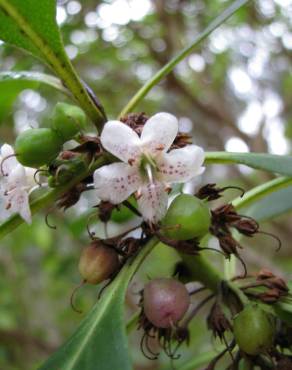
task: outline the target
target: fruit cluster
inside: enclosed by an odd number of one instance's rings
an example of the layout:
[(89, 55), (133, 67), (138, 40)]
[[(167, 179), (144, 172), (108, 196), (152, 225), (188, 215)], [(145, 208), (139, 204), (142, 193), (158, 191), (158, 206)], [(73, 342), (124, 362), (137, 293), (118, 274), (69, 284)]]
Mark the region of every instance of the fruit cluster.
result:
[(84, 112), (79, 107), (70, 105), (63, 103), (58, 103), (55, 108), (52, 117), (52, 123), (51, 128), (40, 128), (30, 129), (23, 132), (17, 137), (15, 144), (15, 151), (18, 161), (23, 165), (29, 167), (38, 168), (44, 165), (50, 165), (54, 159), (58, 156), (62, 149), (63, 144), (74, 137), (78, 133), (84, 129), (86, 124), (86, 117)]
[[(155, 237), (167, 247), (174, 248), (182, 258), (182, 262), (176, 266), (172, 277), (163, 277), (149, 281), (140, 293), (138, 328), (142, 330), (141, 348), (146, 357), (153, 359), (158, 358), (158, 353), (151, 348), (150, 340), (157, 339), (164, 352), (172, 359), (178, 358), (177, 351), (182, 343), (189, 343), (189, 323), (203, 306), (213, 300), (207, 319), (208, 328), (226, 344), (226, 349), (212, 360), (207, 370), (213, 370), (216, 364), (227, 351), (231, 354), (234, 370), (244, 361), (264, 369), (268, 361), (278, 370), (281, 363), (291, 363), (290, 358), (279, 349), (291, 348), (292, 341), (283, 340), (283, 333), (288, 330), (284, 320), (280, 320), (271, 307), (289, 294), (286, 282), (265, 269), (255, 276), (248, 275), (245, 263), (237, 250), (242, 247), (232, 234), (234, 230), (243, 236), (252, 237), (261, 231), (257, 222), (251, 218), (239, 214), (231, 203), (223, 204), (211, 209), (209, 202), (219, 199), (224, 191), (234, 186), (221, 188), (213, 184), (207, 184), (198, 190), (196, 194), (177, 194), (168, 208), (159, 219), (143, 217), (145, 213), (141, 208), (140, 198), (144, 196), (139, 187), (137, 191), (126, 193), (125, 200), (117, 204), (103, 199), (95, 208), (95, 217), (106, 224), (111, 221), (117, 224), (123, 224), (139, 216), (138, 226), (112, 238), (97, 239), (90, 231), (91, 243), (82, 251), (79, 263), (79, 269), (82, 279), (81, 285), (106, 283), (99, 293), (116, 277), (122, 267), (137, 254), (151, 238)], [(20, 134), (15, 143), (15, 155), (20, 165), (34, 168), (46, 175), (48, 179), (48, 186), (53, 188), (65, 185), (81, 173), (86, 174), (68, 191), (63, 193), (57, 202), (58, 207), (66, 209), (77, 202), (82, 192), (93, 187), (94, 179), (90, 166), (105, 150), (100, 137), (88, 137), (81, 133), (86, 127), (86, 116), (80, 108), (59, 102), (53, 111), (51, 128), (30, 129)], [(230, 283), (220, 278), (215, 286), (202, 285), (199, 289), (191, 291), (186, 283), (193, 281), (189, 270), (194, 258), (206, 248), (206, 241), (210, 237), (217, 237), (220, 249), (214, 249), (228, 259), (232, 255), (238, 258), (244, 267), (244, 274)], [(173, 176), (173, 164), (167, 169), (169, 157), (158, 170), (159, 153), (166, 148), (162, 146), (154, 146), (155, 160), (144, 153), (128, 160), (128, 164), (124, 163), (112, 164), (101, 169), (100, 182), (111, 165), (132, 172), (132, 167), (138, 157), (139, 161), (132, 173), (125, 177), (122, 172), (117, 178), (109, 174), (110, 181), (114, 177), (116, 188), (123, 194), (127, 185), (131, 187), (135, 181), (145, 181), (149, 197), (154, 203), (162, 192), (161, 203), (165, 198), (166, 189), (159, 191), (161, 184), (156, 184), (163, 171), (169, 176)], [(116, 124), (123, 133), (135, 139), (144, 137), (143, 146), (151, 130), (142, 131), (149, 117), (143, 115), (131, 115), (122, 121), (129, 127), (123, 127), (124, 123), (112, 121), (111, 126)], [(178, 134), (168, 148), (180, 150), (189, 144), (189, 137)], [(208, 289), (213, 291), (194, 307), (193, 296)], [(78, 142), (77, 146), (69, 150), (63, 150), (63, 144), (72, 139)], [(125, 152), (114, 142), (112, 146), (118, 155), (124, 160)], [(187, 163), (179, 162), (181, 174), (187, 176)], [(161, 117), (176, 125), (173, 116), (161, 113)], [(141, 233), (140, 237), (128, 235), (130, 231), (137, 230)], [(198, 159), (197, 169), (200, 174), (202, 158)], [(192, 147), (193, 153), (197, 151), (199, 158), (202, 152)], [(74, 309), (73, 299), (76, 288), (70, 297)], [(3, 172), (5, 157), (0, 164)], [(205, 284), (205, 279), (196, 279)], [(143, 174), (139, 173), (141, 166)]]

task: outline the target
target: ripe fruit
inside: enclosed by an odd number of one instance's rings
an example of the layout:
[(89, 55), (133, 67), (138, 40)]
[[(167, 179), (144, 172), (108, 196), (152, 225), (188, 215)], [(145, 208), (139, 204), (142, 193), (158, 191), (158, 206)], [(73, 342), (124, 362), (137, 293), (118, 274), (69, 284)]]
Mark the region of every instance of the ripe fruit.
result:
[(206, 235), (209, 229), (211, 220), (209, 208), (207, 206), (204, 201), (201, 200), (194, 196), (187, 194), (181, 194), (174, 199), (169, 208), (162, 222), (162, 227), (161, 231), (164, 236), (176, 240), (186, 240), (196, 238), (201, 238)]
[(84, 249), (81, 255), (79, 262), (79, 271), (82, 277), (86, 283), (93, 284), (97, 284), (111, 277), (112, 274), (118, 270), (119, 264), (119, 260), (117, 252), (115, 250), (104, 245), (100, 242), (93, 242), (92, 244)]
[(15, 151), (18, 160), (22, 165), (30, 167), (37, 168), (41, 166), (46, 164), (50, 164), (58, 155), (62, 148), (62, 141), (57, 133), (48, 128), (38, 128), (34, 129), (29, 129), (21, 133), (17, 138), (15, 144)]
[(86, 116), (82, 109), (76, 106), (63, 103), (57, 103), (54, 110), (52, 118), (52, 129), (56, 131), (62, 138), (64, 143), (65, 142), (71, 139), (81, 130), (85, 128), (86, 122)]
[(188, 292), (185, 286), (178, 281), (170, 278), (159, 278), (151, 281), (144, 287), (143, 295), (144, 313), (147, 318), (155, 327), (162, 328), (168, 328), (182, 319), (190, 304), (190, 300)]
[(262, 353), (271, 348), (274, 340), (275, 328), (274, 322), (271, 316), (260, 308), (257, 304), (250, 304), (243, 309), (235, 318), (233, 324), (233, 330), (235, 339), (240, 349), (244, 352), (250, 355), (256, 355)]

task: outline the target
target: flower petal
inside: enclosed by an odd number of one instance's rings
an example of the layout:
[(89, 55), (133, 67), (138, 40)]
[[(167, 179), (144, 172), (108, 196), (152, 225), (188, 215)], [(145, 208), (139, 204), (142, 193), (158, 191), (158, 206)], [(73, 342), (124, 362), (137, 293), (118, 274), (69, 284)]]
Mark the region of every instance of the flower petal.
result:
[(158, 113), (151, 117), (146, 123), (142, 130), (141, 137), (143, 147), (151, 153), (161, 152), (165, 152), (169, 149), (175, 138), (178, 132), (178, 122), (176, 117), (168, 113), (162, 113)]
[(101, 142), (104, 148), (122, 161), (127, 163), (129, 161), (134, 162), (140, 155), (140, 144), (141, 142), (139, 137), (134, 130), (125, 124), (119, 121), (108, 121), (105, 125), (103, 130), (101, 134)]
[(202, 165), (204, 161), (204, 152), (202, 148), (198, 146), (193, 145), (189, 145), (182, 148), (173, 150), (170, 152), (165, 154), (157, 159), (158, 171), (158, 176), (162, 181), (170, 183), (182, 183), (188, 181), (194, 177), (199, 175), (203, 173), (205, 168)]
[(100, 199), (105, 201), (109, 201), (114, 204), (118, 204), (122, 202), (127, 199), (130, 195), (138, 189), (140, 185), (140, 176), (136, 168), (131, 166), (124, 163), (114, 163), (109, 165), (104, 166), (98, 169), (94, 173), (94, 184), (97, 191), (97, 195)]
[[(8, 175), (13, 169), (19, 163), (14, 155), (15, 154), (14, 150), (11, 146), (7, 144), (3, 144), (1, 148), (1, 152), (0, 156), (1, 166), (3, 173), (3, 174)], [(2, 163), (3, 160), (3, 165)]]
[(27, 186), (31, 187), (29, 188), (34, 188), (39, 185), (36, 183), (40, 181), (40, 178), (39, 173), (35, 168), (25, 167), (24, 166), (26, 179)]
[(11, 211), (6, 209), (7, 204), (4, 196), (1, 196), (4, 194), (1, 194), (0, 197), (0, 220), (1, 222), (5, 220), (11, 216)]
[(24, 190), (15, 189), (9, 198), (9, 200), (11, 204), (11, 211), (17, 213), (23, 218), (26, 223), (31, 224), (32, 220), (31, 217), (31, 213), (29, 205), (29, 198), (28, 193)]
[(25, 167), (20, 164), (17, 164), (9, 174), (7, 177), (7, 182), (8, 186), (15, 188), (19, 187), (23, 187), (27, 185), (27, 180), (26, 176)]
[(153, 183), (148, 183), (143, 185), (138, 191), (139, 195), (138, 202), (139, 209), (144, 219), (149, 222), (156, 223), (163, 218), (167, 210), (168, 199), (168, 195), (165, 188), (164, 184), (157, 182)]

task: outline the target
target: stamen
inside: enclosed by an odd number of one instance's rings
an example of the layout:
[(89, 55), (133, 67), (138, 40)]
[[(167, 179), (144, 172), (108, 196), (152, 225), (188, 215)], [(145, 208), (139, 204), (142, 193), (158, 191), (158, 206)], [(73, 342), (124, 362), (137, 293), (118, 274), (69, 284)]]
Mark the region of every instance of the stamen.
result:
[(165, 146), (163, 144), (159, 144), (155, 149), (159, 151), (160, 151), (164, 150)]
[(150, 184), (153, 184), (153, 176), (152, 169), (149, 163), (148, 162), (145, 166), (145, 168)]
[(169, 194), (172, 190), (172, 189), (168, 184), (165, 188), (165, 192), (167, 192)]
[(13, 187), (8, 190), (5, 190), (4, 192), (4, 196), (8, 196), (12, 194), (14, 191), (15, 193), (16, 187)]
[(135, 192), (134, 197), (135, 195), (136, 200), (140, 199), (142, 197), (142, 193), (140, 189), (137, 190), (139, 191)]

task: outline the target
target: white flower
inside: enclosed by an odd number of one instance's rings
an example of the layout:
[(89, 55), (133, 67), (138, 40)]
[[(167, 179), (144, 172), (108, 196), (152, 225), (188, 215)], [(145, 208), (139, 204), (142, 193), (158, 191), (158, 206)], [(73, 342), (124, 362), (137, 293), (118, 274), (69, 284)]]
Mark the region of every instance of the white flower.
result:
[(189, 145), (179, 149), (168, 151), (178, 132), (178, 121), (173, 115), (166, 113), (158, 113), (149, 119), (144, 126), (140, 137), (128, 125), (118, 121), (108, 121), (105, 125), (101, 135), (101, 142), (104, 148), (122, 161), (101, 167), (94, 172), (94, 182), (98, 197), (117, 205), (127, 199), (132, 193), (136, 193), (139, 209), (145, 220), (156, 223), (166, 214), (169, 184), (174, 183), (183, 183), (201, 174), (204, 170), (202, 166), (204, 159), (204, 150), (196, 145)]
[(35, 185), (33, 181), (35, 169), (25, 167), (19, 163), (14, 155), (14, 150), (10, 145), (4, 144), (1, 148), (0, 163), (1, 163), (0, 186), (0, 194), (1, 202), (0, 217), (1, 219), (9, 217), (13, 213), (18, 213), (27, 223), (31, 224), (31, 213), (29, 205), (29, 194)]

